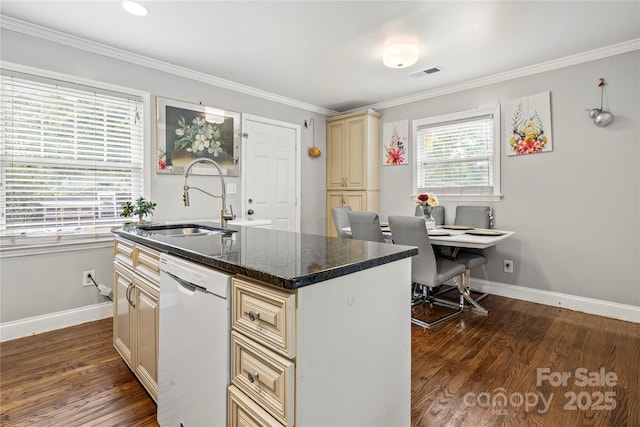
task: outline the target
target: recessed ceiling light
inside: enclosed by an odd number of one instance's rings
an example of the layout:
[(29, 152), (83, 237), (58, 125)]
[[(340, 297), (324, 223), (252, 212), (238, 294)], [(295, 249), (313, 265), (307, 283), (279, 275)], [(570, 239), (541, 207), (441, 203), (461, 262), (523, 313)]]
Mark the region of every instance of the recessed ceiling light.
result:
[(144, 6), (137, 2), (128, 0), (123, 0), (121, 4), (124, 9), (128, 12), (134, 15), (139, 16), (146, 16), (148, 12), (146, 8)]

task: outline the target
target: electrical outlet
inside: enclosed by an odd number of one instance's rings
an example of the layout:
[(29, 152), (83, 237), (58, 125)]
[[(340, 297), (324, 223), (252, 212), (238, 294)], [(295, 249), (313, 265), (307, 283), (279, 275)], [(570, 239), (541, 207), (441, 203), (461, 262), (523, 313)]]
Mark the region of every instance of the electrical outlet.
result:
[(94, 286), (94, 285), (93, 281), (89, 278), (89, 275), (95, 279), (95, 270), (89, 270), (87, 271), (83, 271), (82, 276), (82, 285), (83, 287), (88, 286)]
[(513, 273), (513, 267), (514, 269), (513, 262), (514, 261), (508, 260), (504, 260), (503, 262), (504, 272), (507, 273)]

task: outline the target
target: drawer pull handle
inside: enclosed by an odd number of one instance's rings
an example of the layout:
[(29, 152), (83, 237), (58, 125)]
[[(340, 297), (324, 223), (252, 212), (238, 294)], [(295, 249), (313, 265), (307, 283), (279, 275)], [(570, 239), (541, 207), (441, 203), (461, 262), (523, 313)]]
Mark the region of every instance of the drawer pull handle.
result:
[(260, 313), (258, 312), (249, 311), (248, 316), (251, 321), (254, 321), (260, 317)]
[(258, 372), (253, 373), (249, 372), (248, 375), (248, 380), (252, 383), (253, 383), (257, 380), (259, 376)]

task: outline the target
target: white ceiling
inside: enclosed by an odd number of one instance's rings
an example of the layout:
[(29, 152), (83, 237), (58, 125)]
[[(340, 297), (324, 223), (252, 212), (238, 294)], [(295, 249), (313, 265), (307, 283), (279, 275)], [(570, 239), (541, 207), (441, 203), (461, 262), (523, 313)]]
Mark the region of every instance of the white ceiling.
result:
[[(1, 15), (52, 29), (306, 103), (336, 111), (346, 111), (550, 61), (640, 38), (640, 2), (636, 1), (469, 1), (162, 1), (140, 0), (150, 12), (146, 17), (136, 17), (125, 12), (118, 1), (23, 1), (1, 0)], [(389, 42), (404, 38), (414, 39), (420, 45), (418, 63), (406, 69), (388, 69), (382, 63), (382, 50)], [(414, 79), (408, 74), (434, 66), (441, 67), (441, 72)]]

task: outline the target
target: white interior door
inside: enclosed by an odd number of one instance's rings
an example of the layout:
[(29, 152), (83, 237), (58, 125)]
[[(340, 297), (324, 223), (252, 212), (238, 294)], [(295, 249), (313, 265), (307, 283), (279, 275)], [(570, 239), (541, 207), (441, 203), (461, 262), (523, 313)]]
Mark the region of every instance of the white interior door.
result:
[(242, 125), (243, 138), (242, 155), (243, 159), (242, 176), (243, 216), (271, 220), (273, 229), (289, 231), (299, 231), (299, 175), (299, 154), (300, 126), (243, 114)]

